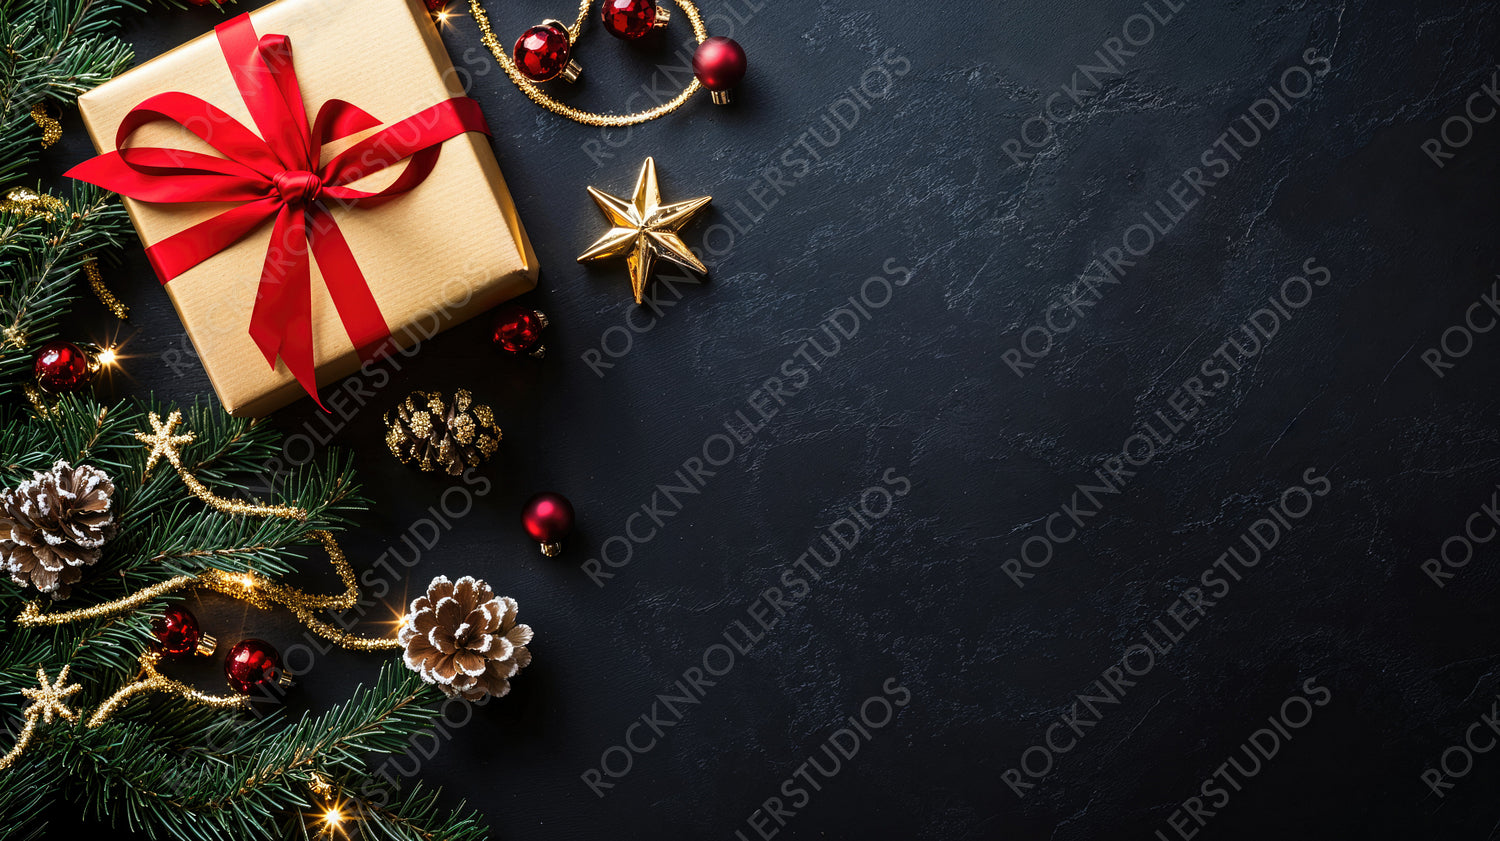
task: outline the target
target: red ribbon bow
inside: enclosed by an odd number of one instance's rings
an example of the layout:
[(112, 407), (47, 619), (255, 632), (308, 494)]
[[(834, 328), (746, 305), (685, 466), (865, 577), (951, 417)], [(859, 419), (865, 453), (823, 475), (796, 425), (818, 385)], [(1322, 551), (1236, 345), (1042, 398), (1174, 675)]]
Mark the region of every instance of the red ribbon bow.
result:
[[(241, 96), (260, 132), (258, 136), (211, 103), (177, 91), (154, 95), (130, 111), (117, 131), (116, 149), (72, 168), (67, 175), (143, 201), (164, 203), (225, 202), (236, 206), (150, 246), (145, 253), (164, 284), (254, 232), (270, 219), (275, 220), (248, 331), (272, 367), (279, 356), (306, 391), (317, 400), (313, 350), (309, 253), (316, 259), (348, 337), (362, 353), (391, 336), (367, 282), (326, 203), (331, 199), (346, 207), (383, 200), (413, 190), (434, 170), (442, 142), (466, 132), (490, 133), (476, 101), (466, 97), (452, 97), (363, 139), (319, 168), (322, 145), (382, 125), (380, 121), (345, 100), (325, 101), (311, 127), (293, 66), (290, 40), (281, 34), (258, 38), (246, 13), (216, 27), (217, 38)], [(160, 119), (180, 124), (225, 156), (165, 148), (125, 148), (125, 141), (137, 128)], [(385, 189), (370, 193), (345, 186), (409, 158), (407, 168)]]

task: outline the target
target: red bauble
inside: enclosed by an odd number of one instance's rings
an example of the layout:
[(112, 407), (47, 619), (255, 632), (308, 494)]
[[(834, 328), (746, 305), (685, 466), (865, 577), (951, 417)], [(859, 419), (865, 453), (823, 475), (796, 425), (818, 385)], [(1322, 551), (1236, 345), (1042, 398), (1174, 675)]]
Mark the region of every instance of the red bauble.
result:
[(448, 0), (425, 0), (426, 7), (431, 13), (436, 14), (444, 10), (447, 6)]
[(72, 343), (60, 340), (47, 343), (41, 347), (35, 358), (35, 375), (37, 384), (46, 391), (59, 393), (76, 391), (89, 385), (92, 379), (89, 357), (84, 350)]
[(160, 616), (152, 620), (151, 626), (152, 634), (156, 638), (163, 653), (172, 656), (181, 656), (196, 653), (204, 655), (211, 655), (217, 644), (212, 636), (201, 633), (198, 623), (193, 614), (184, 607), (178, 606), (169, 608)]
[(543, 554), (551, 557), (560, 553), (562, 540), (572, 528), (574, 521), (574, 511), (570, 502), (562, 495), (550, 492), (543, 492), (535, 495), (525, 505), (522, 516), (522, 523), (529, 535), (540, 543)]
[(513, 52), (515, 62), (522, 75), (534, 82), (545, 82), (562, 75), (570, 82), (577, 78), (576, 65), (570, 61), (571, 44), (568, 32), (562, 24), (554, 21), (548, 21), (527, 30), (516, 42)]
[(290, 681), (280, 665), (279, 654), (273, 646), (259, 639), (249, 638), (238, 642), (228, 653), (225, 663), (225, 674), (230, 685), (237, 693), (248, 694), (259, 686), (274, 683), (289, 685)]
[(497, 310), (493, 340), (494, 344), (504, 351), (515, 354), (529, 354), (541, 359), (546, 351), (542, 344), (542, 331), (549, 323), (544, 313), (516, 304), (506, 304)]
[(714, 94), (715, 103), (726, 104), (729, 100), (729, 91), (741, 82), (747, 71), (747, 59), (743, 48), (732, 39), (716, 36), (704, 40), (697, 49), (693, 61), (694, 72), (697, 79)]
[(603, 27), (614, 36), (627, 40), (637, 40), (647, 35), (653, 28), (666, 22), (666, 15), (658, 7), (654, 0), (604, 0), (602, 8)]

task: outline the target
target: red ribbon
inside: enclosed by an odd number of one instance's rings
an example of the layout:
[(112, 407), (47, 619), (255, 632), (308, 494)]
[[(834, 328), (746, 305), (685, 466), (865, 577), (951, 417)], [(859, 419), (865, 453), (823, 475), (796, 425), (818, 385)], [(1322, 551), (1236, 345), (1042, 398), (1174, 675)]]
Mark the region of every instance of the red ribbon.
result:
[[(224, 202), (234, 207), (148, 247), (145, 253), (164, 284), (275, 220), (248, 330), (272, 368), (279, 356), (306, 391), (317, 401), (311, 314), (310, 255), (315, 258), (349, 338), (363, 353), (391, 336), (365, 278), (327, 205), (330, 199), (345, 207), (378, 202), (414, 189), (433, 171), (443, 142), (466, 132), (490, 133), (476, 101), (466, 97), (452, 97), (363, 139), (319, 168), (322, 145), (381, 125), (381, 121), (342, 99), (325, 101), (311, 127), (293, 66), (290, 40), (281, 34), (258, 38), (246, 13), (215, 27), (216, 35), (238, 89), (259, 131), (259, 136), (210, 103), (189, 94), (171, 91), (150, 97), (129, 112), (117, 131), (116, 149), (72, 168), (67, 175), (142, 201), (161, 203)], [(158, 120), (174, 121), (206, 142), (225, 157), (178, 149), (124, 146), (126, 139), (139, 127)], [(409, 158), (410, 162), (390, 186), (375, 193), (345, 186)]]

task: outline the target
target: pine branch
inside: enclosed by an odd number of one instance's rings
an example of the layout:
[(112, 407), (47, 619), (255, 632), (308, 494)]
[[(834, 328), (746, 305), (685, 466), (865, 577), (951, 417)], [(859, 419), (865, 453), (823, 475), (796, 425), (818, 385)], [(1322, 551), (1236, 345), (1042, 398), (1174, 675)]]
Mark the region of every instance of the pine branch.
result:
[[(91, 813), (105, 818), (123, 802), (129, 804), (127, 814), (153, 818), (130, 826), (156, 837), (234, 838), (263, 835), (265, 827), (280, 823), (289, 807), (297, 814), (313, 806), (307, 793), (314, 774), (370, 788), (363, 761), (367, 753), (403, 750), (413, 736), (432, 727), (439, 717), (434, 704), (441, 696), (414, 674), (395, 662), (386, 664), (369, 690), (360, 686), (346, 703), (318, 717), (306, 717), (284, 728), (276, 718), (236, 726), (229, 747), (215, 750), (178, 749), (140, 738), (147, 724), (178, 714), (173, 701), (130, 707), (109, 724), (76, 739), (75, 749), (88, 765), (68, 777), (79, 781)], [(381, 837), (412, 839), (457, 837), (476, 838), (475, 830), (460, 836), (433, 835), (420, 829), (430, 823), (442, 831), (446, 825), (434, 815), (436, 807), (417, 797), (418, 811), (408, 816), (402, 806), (383, 809), (378, 823), (396, 833)]]
[(42, 213), (21, 210), (0, 213), (0, 399), (15, 393), (28, 377), (35, 348), (57, 336), (57, 322), (78, 297), (83, 263), (92, 252), (122, 243), (129, 230), (128, 219), (113, 196), (88, 185), (79, 185), (64, 210)]
[(364, 802), (360, 804), (362, 833), (366, 836), (391, 841), (479, 841), (487, 836), (486, 829), (479, 815), (460, 803), (456, 809), (449, 810), (440, 804), (438, 793), (416, 783), (397, 803), (387, 806)]

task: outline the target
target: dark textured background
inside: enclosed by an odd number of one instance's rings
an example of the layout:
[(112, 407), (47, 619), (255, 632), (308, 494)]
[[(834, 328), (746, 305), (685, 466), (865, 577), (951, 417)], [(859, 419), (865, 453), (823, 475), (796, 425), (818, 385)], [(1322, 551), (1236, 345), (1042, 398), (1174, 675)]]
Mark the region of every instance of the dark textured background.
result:
[[(1489, 499), (1497, 480), (1494, 388), (1500, 335), (1474, 335), (1474, 349), (1440, 379), (1420, 359), (1491, 285), (1500, 259), (1496, 196), (1500, 122), (1473, 125), (1473, 139), (1439, 169), (1419, 148), (1494, 75), (1499, 26), (1492, 3), (1188, 2), (1083, 108), (1067, 109), (1043, 155), (1017, 166), (1001, 147), (1143, 6), (1137, 1), (912, 4), (712, 0), (705, 11), (734, 12), (753, 69), (736, 108), (712, 108), (705, 99), (623, 136), (605, 161), (583, 147), (601, 134), (535, 108), (495, 68), (465, 15), (445, 35), (496, 132), (494, 147), (544, 268), (531, 302), (552, 316), (546, 361), (498, 357), (478, 320), (437, 337), (331, 440), (355, 451), (375, 509), (351, 553), (368, 563), (438, 502), (446, 483), (407, 472), (384, 452), (379, 414), (409, 389), (468, 387), (496, 406), (507, 437), (488, 489), (409, 573), (416, 589), (435, 573), (476, 573), (520, 600), (537, 656), (507, 699), (480, 709), (434, 757), (402, 761), (483, 810), (498, 838), (757, 838), (746, 819), (889, 676), (911, 689), (912, 701), (778, 832), (785, 838), (1174, 838), (1172, 812), (1311, 676), (1333, 697), (1201, 830), (1201, 837), (1482, 838), (1497, 831), (1500, 757), (1482, 754), (1441, 799), (1419, 777), (1491, 709), (1500, 679), (1491, 546), (1439, 588), (1420, 568)], [(704, 286), (689, 286), (601, 381), (581, 358), (629, 309), (622, 265), (582, 269), (572, 260), (602, 229), (584, 185), (625, 192), (645, 155), (655, 155), (667, 199), (714, 194), (713, 210), (685, 234), (694, 246), (714, 223), (745, 225)], [(580, 779), (829, 524), (889, 467), (912, 480), (913, 490), (601, 800)], [(1312, 256), (1333, 280), (1044, 567), (1020, 589), (1001, 566), (1276, 288)], [(1022, 379), (1000, 357), (1209, 145), (1310, 48), (1334, 69)], [(1020, 799), (1001, 778), (1208, 565), (1312, 466), (1333, 484), (1309, 515)], [(914, 274), (789, 404), (600, 589), (580, 569), (841, 303), (891, 258)], [(135, 312), (127, 327), (130, 388), (180, 400), (210, 394), (165, 297), (134, 248), (110, 281)], [(758, 223), (744, 224), (752, 188), (827, 112), (891, 48), (911, 67)], [(580, 47), (587, 80), (571, 102), (613, 109), (673, 51), (625, 48), (597, 31)], [(569, 494), (582, 522), (561, 560), (543, 559), (517, 526), (521, 501), (540, 488)], [(374, 673), (376, 658), (333, 653), (293, 692), (293, 706), (325, 706)], [(154, 12), (128, 30), (142, 60), (212, 27), (219, 14)], [(299, 633), (280, 616), (217, 614), (221, 638), (253, 633), (290, 646)], [(503, 39), (567, 4), (505, 3), (490, 10)], [(325, 421), (305, 400), (273, 417), (291, 435), (323, 430)], [(90, 151), (72, 115), (65, 143), (47, 154), (56, 172)], [(118, 329), (102, 316), (87, 323), (93, 337)]]

